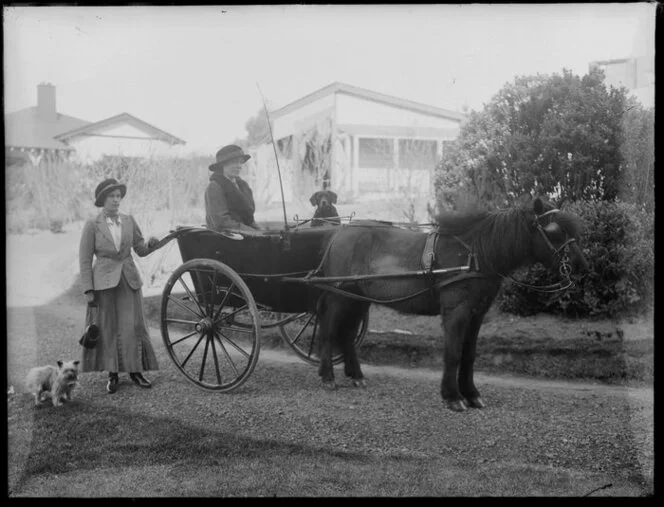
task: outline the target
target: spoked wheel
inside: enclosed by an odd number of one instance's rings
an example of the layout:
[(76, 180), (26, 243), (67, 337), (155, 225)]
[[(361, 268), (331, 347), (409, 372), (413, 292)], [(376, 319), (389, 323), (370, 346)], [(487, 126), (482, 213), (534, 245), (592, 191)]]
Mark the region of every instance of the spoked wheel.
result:
[[(279, 329), (283, 339), (293, 350), (297, 355), (305, 361), (311, 364), (316, 365), (320, 364), (319, 348), (320, 344), (320, 330), (317, 313), (309, 313), (291, 314), (278, 323)], [(355, 339), (355, 346), (359, 349), (364, 339), (368, 328), (369, 316), (369, 310), (367, 310), (360, 323)], [(332, 360), (333, 364), (340, 364), (343, 360), (343, 356), (340, 352), (333, 349), (333, 353)]]
[(209, 259), (192, 259), (176, 269), (167, 282), (162, 295), (161, 320), (162, 339), (169, 355), (178, 369), (189, 382), (204, 390), (227, 392), (237, 388), (249, 378), (257, 363), (260, 347), (260, 320), (255, 301), (249, 289), (237, 273), (221, 262)]

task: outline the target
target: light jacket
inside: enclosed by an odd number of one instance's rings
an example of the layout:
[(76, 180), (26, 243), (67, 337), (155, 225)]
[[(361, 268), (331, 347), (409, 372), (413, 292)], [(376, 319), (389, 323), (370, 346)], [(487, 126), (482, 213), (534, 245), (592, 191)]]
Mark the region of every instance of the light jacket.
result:
[[(154, 251), (147, 246), (140, 229), (133, 216), (120, 213), (121, 227), (121, 242), (119, 252), (116, 248), (110, 229), (107, 224), (104, 214), (100, 213), (96, 218), (87, 220), (83, 228), (79, 251), (79, 257), (81, 281), (84, 293), (90, 290), (100, 291), (117, 287), (123, 272), (130, 287), (135, 290), (139, 289), (143, 284), (138, 270), (131, 255), (131, 247), (141, 258)], [(94, 264), (92, 257), (96, 257)]]

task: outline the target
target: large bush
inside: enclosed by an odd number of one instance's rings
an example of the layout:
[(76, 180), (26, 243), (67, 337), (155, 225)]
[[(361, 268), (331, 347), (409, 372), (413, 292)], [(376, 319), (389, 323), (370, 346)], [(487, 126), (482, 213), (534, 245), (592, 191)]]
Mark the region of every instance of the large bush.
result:
[(626, 90), (606, 89), (602, 70), (592, 70), (582, 78), (564, 69), (562, 74), (517, 77), (513, 83), (508, 83), (478, 112), (473, 111), (461, 127), (459, 135), (436, 169), (435, 183), (439, 208), (459, 209), (458, 199), (467, 194), (490, 208), (514, 205), (523, 193), (555, 196), (572, 200), (613, 200), (623, 184), (622, 158), (623, 128), (622, 120), (626, 107)]
[[(528, 315), (543, 312), (572, 316), (594, 316), (613, 317), (646, 311), (653, 303), (654, 279), (654, 214), (637, 205), (620, 202), (578, 202), (568, 205), (564, 209), (582, 217), (587, 225), (581, 241), (582, 249), (590, 265), (590, 272), (573, 288), (561, 293), (549, 294), (535, 292), (507, 282), (497, 301), (501, 310), (522, 315)], [(538, 264), (515, 273), (515, 279), (538, 287), (561, 280), (558, 275)]]

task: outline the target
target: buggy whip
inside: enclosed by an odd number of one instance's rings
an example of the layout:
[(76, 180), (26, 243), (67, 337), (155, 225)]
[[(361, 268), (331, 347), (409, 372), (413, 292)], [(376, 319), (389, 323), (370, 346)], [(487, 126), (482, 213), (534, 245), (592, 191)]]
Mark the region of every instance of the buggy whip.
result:
[(285, 230), (288, 230), (288, 226), (284, 194), (281, 174), (278, 159), (278, 155), (275, 142), (273, 136), (269, 115), (265, 100), (260, 88), (260, 87), (257, 81), (257, 87), (262, 99), (267, 121), (271, 140), (273, 146), (278, 174), (281, 194), (284, 219)]

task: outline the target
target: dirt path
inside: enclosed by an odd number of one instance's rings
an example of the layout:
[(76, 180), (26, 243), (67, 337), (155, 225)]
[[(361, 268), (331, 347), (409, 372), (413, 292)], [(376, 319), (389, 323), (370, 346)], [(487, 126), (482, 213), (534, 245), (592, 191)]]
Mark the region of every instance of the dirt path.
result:
[[(544, 391), (553, 391), (566, 392), (583, 396), (592, 393), (596, 395), (623, 397), (627, 396), (638, 402), (649, 404), (654, 403), (654, 391), (652, 387), (644, 386), (623, 386), (607, 385), (590, 382), (580, 382), (543, 380), (530, 377), (522, 377), (507, 375), (489, 375), (479, 372), (474, 376), (478, 385), (489, 384), (502, 387), (532, 389)], [(367, 365), (362, 366), (364, 373), (369, 377), (374, 374), (387, 375), (407, 379), (413, 379), (440, 382), (443, 371), (426, 368), (408, 368), (380, 365)], [(302, 361), (296, 356), (285, 351), (263, 348), (260, 352), (260, 360), (281, 363), (298, 363)], [(159, 329), (151, 328), (152, 336), (159, 335)]]

